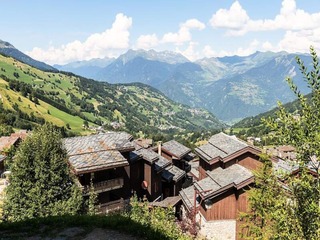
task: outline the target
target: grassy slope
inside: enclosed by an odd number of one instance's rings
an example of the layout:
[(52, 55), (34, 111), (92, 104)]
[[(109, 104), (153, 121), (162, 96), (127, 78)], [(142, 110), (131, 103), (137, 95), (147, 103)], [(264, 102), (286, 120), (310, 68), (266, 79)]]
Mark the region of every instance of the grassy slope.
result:
[[(213, 115), (206, 111), (202, 110), (195, 113), (190, 111), (188, 107), (171, 101), (158, 91), (147, 86), (139, 84), (119, 85), (112, 85), (98, 82), (78, 77), (70, 74), (46, 72), (31, 67), (14, 59), (0, 55), (0, 75), (29, 84), (34, 89), (38, 89), (45, 92), (45, 96), (55, 100), (63, 99), (67, 108), (80, 112), (90, 121), (94, 122), (98, 119), (108, 124), (113, 121), (119, 121), (125, 124), (124, 130), (136, 132), (142, 128), (154, 128), (154, 132), (169, 131), (181, 132), (201, 130), (218, 129), (224, 127)], [(28, 97), (23, 97), (20, 92), (13, 91), (8, 87), (8, 83), (0, 78), (0, 93), (5, 108), (12, 109), (14, 104), (17, 103), (20, 110), (28, 114), (33, 113), (36, 117), (41, 117), (59, 126), (70, 125), (72, 131), (81, 132), (83, 121), (81, 117), (71, 115), (54, 107), (46, 102), (40, 101), (40, 105), (35, 105)], [(71, 100), (70, 94), (72, 94), (77, 98), (93, 105), (97, 114), (90, 112), (83, 112), (79, 105)], [(105, 106), (110, 113), (109, 115), (101, 114), (98, 107)], [(13, 75), (18, 74), (18, 78)], [(50, 95), (52, 92), (55, 96)]]

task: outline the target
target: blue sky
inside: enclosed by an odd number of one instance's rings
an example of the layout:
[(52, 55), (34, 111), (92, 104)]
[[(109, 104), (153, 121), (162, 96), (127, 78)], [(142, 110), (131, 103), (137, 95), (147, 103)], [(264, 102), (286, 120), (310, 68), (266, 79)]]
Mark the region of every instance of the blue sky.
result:
[(56, 63), (61, 64), (79, 60), (88, 60), (92, 58), (116, 57), (130, 49), (154, 49), (159, 51), (166, 50), (180, 52), (191, 60), (207, 57), (213, 57), (229, 55), (247, 55), (257, 51), (274, 51), (307, 52), (310, 45), (314, 45), (316, 49), (320, 49), (320, 0), (314, 0), (237, 0), (163, 0), (159, 1), (141, 0), (110, 0), (106, 1), (100, 0), (85, 1), (81, 0), (57, 0), (53, 1), (43, 0), (18, 0), (12, 1), (0, 0), (1, 12), (0, 28), (1, 32), (0, 39), (10, 42), (17, 48), (36, 59), (52, 64)]

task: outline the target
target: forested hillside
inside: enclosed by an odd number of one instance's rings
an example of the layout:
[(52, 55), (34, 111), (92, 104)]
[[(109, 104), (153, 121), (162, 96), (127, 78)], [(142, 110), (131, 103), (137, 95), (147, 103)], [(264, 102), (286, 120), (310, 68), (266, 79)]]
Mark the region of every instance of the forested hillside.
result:
[(109, 129), (113, 129), (112, 125), (119, 129), (146, 136), (160, 134), (187, 133), (193, 131), (197, 132), (218, 129), (225, 127), (214, 116), (207, 111), (200, 109), (194, 109), (184, 105), (173, 102), (158, 91), (146, 85), (140, 84), (115, 85), (91, 80), (65, 72), (45, 72), (6, 56), (0, 55), (0, 104), (2, 111), (0, 118), (0, 122), (19, 128), (32, 128), (33, 125), (49, 121), (60, 127), (64, 127), (74, 132), (79, 133), (83, 131), (83, 125), (97, 126), (102, 125)]

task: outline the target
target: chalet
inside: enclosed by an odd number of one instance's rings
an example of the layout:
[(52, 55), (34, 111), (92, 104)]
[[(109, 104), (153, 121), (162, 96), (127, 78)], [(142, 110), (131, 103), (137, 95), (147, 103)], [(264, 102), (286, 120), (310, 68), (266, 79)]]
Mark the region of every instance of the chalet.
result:
[(236, 163), (245, 167), (251, 170), (257, 169), (261, 164), (259, 160), (259, 154), (261, 154), (261, 150), (253, 146), (251, 146), (245, 142), (238, 139), (234, 136), (230, 136), (223, 133), (219, 133), (214, 135), (209, 139), (208, 143), (201, 146), (195, 149), (196, 154), (199, 156), (199, 179), (204, 179), (207, 175), (207, 171), (211, 171), (219, 167), (226, 168)]
[(170, 141), (164, 143), (159, 146), (159, 151), (158, 149), (159, 154), (167, 159), (173, 163), (173, 165), (174, 165), (187, 172), (191, 171), (191, 166), (187, 163), (194, 158), (193, 154), (191, 153), (191, 149), (178, 142), (174, 140), (170, 140)]
[(178, 195), (186, 176), (185, 171), (182, 170), (175, 166), (168, 160), (162, 156), (159, 155), (150, 149), (146, 149), (137, 144), (136, 145), (136, 152), (142, 156), (143, 162), (143, 167), (144, 179), (142, 183), (143, 187), (142, 190), (138, 191), (137, 194), (139, 196), (143, 195), (150, 201), (160, 200), (164, 198)]
[(63, 143), (67, 153), (70, 166), (75, 175), (76, 175), (84, 196), (88, 198), (91, 180), (95, 191), (98, 195), (98, 200), (100, 204), (100, 212), (106, 213), (123, 207), (124, 200), (130, 198), (131, 194), (130, 173), (130, 162), (139, 157), (129, 153), (135, 150), (135, 149), (131, 141), (132, 137), (131, 135), (123, 132), (106, 132), (108, 133), (94, 135), (68, 138), (63, 139)]
[(183, 189), (180, 193), (184, 207), (187, 212), (195, 211), (197, 220), (201, 228), (200, 232), (205, 235), (210, 239), (237, 239), (238, 233), (238, 213), (247, 211), (248, 204), (246, 191), (255, 180), (251, 171), (258, 168), (262, 164), (259, 159), (260, 150), (238, 139), (234, 136), (230, 136), (223, 133), (218, 133), (210, 138), (208, 143), (196, 148), (195, 152), (199, 157), (199, 181), (194, 183), (194, 186)]

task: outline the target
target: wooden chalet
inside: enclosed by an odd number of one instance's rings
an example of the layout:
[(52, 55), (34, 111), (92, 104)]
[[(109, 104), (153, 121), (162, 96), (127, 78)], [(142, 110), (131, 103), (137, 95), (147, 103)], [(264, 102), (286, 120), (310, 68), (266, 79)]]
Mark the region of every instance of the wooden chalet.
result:
[(150, 149), (146, 149), (136, 144), (136, 153), (140, 154), (143, 160), (143, 168), (144, 178), (141, 182), (142, 187), (137, 192), (138, 197), (146, 197), (150, 201), (161, 200), (167, 197), (176, 196), (178, 195), (183, 183), (185, 179), (186, 173), (182, 170), (175, 166), (168, 160), (162, 156), (159, 155)]
[(259, 154), (261, 154), (261, 150), (255, 147), (250, 145), (245, 142), (238, 139), (234, 136), (230, 136), (223, 133), (219, 133), (214, 135), (209, 139), (208, 143), (201, 146), (195, 149), (196, 154), (199, 156), (199, 179), (201, 180), (207, 176), (207, 171), (211, 171), (219, 167), (226, 168), (236, 163), (249, 169), (254, 170), (261, 166), (261, 162), (259, 160)]
[(194, 155), (191, 153), (191, 149), (178, 142), (174, 140), (170, 140), (170, 141), (164, 143), (158, 146), (158, 153), (170, 161), (176, 166), (185, 171), (188, 172), (191, 170), (191, 166), (187, 163), (193, 159)]
[(238, 139), (234, 136), (230, 136), (223, 133), (218, 133), (210, 138), (207, 144), (198, 147), (195, 151), (199, 158), (199, 181), (194, 183), (194, 186), (183, 189), (180, 193), (185, 210), (189, 212), (195, 211), (197, 221), (200, 225), (200, 232), (210, 239), (238, 239), (238, 212), (247, 212), (248, 203), (246, 191), (254, 181), (254, 177), (251, 171), (258, 168), (262, 164), (259, 159), (260, 150)]
[(130, 198), (132, 189), (131, 191), (130, 177), (131, 173), (130, 168), (130, 162), (135, 159), (130, 152), (135, 150), (135, 149), (131, 141), (133, 136), (124, 132), (108, 132), (108, 133), (86, 136), (66, 138), (63, 141), (64, 146), (67, 151), (68, 159), (71, 168), (77, 177), (80, 186), (85, 197), (89, 197), (90, 183), (92, 181), (95, 191), (98, 195), (98, 199), (101, 213), (106, 213), (123, 207), (124, 200)]

